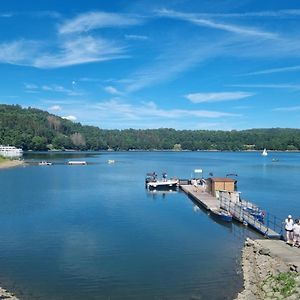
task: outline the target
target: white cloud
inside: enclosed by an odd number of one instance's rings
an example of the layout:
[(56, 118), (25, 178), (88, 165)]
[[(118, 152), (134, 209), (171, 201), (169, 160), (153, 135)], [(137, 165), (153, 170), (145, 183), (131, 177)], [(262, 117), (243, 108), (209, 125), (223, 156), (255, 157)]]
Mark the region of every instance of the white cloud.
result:
[(62, 110), (61, 106), (57, 105), (52, 105), (54, 106), (49, 107), (49, 110), (54, 111), (58, 111)]
[(76, 121), (77, 119), (75, 116), (71, 115), (67, 116), (61, 118), (66, 119), (72, 121)]
[(95, 29), (109, 27), (119, 27), (136, 25), (141, 23), (142, 21), (141, 19), (134, 16), (113, 13), (101, 12), (91, 12), (87, 13), (84, 13), (70, 20), (65, 21), (59, 28), (59, 34), (66, 34), (82, 32), (87, 32)]
[(243, 92), (219, 92), (215, 93), (193, 93), (185, 95), (185, 97), (189, 100), (194, 103), (201, 103), (208, 102), (206, 103), (214, 102), (227, 101), (238, 100), (246, 98), (254, 95), (253, 93)]
[(86, 36), (84, 37), (80, 37), (73, 39), (70, 38), (64, 41), (59, 50), (59, 51), (53, 54), (45, 54), (37, 57), (33, 63), (36, 66), (42, 68), (56, 68), (87, 63), (104, 61), (126, 57), (123, 55), (124, 49), (121, 47), (117, 46), (113, 43), (109, 41), (105, 40), (101, 38), (95, 38), (91, 36)]
[(5, 63), (18, 65), (31, 66), (39, 68), (47, 69), (65, 67), (74, 65), (118, 59), (128, 57), (124, 55), (124, 48), (114, 43), (99, 37), (95, 38), (91, 36), (84, 36), (86, 37), (67, 38), (60, 42), (57, 48), (54, 48), (49, 52), (50, 45), (45, 45), (44, 43), (36, 41), (21, 40), (8, 43), (4, 43), (0, 44), (0, 62)]
[(200, 17), (211, 18), (215, 17), (224, 18), (241, 18), (266, 17), (271, 17), (277, 18), (279, 17), (284, 18), (288, 18), (298, 16), (300, 15), (300, 10), (298, 9), (285, 9), (287, 10), (267, 11), (256, 11), (252, 12), (236, 13), (195, 13), (194, 16)]
[(280, 89), (286, 89), (299, 90), (300, 88), (300, 84), (233, 84), (227, 86), (234, 87), (251, 88), (263, 88)]
[(24, 65), (28, 65), (30, 60), (33, 60), (36, 55), (41, 49), (41, 44), (38, 42), (30, 40), (26, 40), (22, 39), (20, 40), (7, 43), (1, 43), (0, 46), (0, 62), (11, 64)]
[(188, 13), (177, 12), (171, 10), (163, 9), (158, 11), (158, 14), (163, 17), (173, 18), (178, 19), (184, 20), (195, 24), (201, 26), (207, 27), (238, 34), (245, 36), (252, 36), (270, 39), (273, 39), (277, 37), (277, 35), (271, 32), (261, 30), (256, 28), (239, 26), (226, 23), (216, 22), (209, 19), (204, 19), (200, 17), (196, 14)]
[(257, 75), (269, 74), (276, 73), (287, 72), (296, 71), (300, 70), (300, 65), (296, 65), (296, 66), (283, 67), (279, 68), (266, 69), (264, 70), (243, 74), (240, 76)]
[(102, 112), (102, 117), (108, 118), (111, 114), (115, 117), (118, 116), (118, 119), (122, 119), (126, 118), (143, 120), (145, 118), (157, 118), (180, 119), (189, 117), (204, 118), (213, 118), (226, 117), (241, 116), (237, 114), (215, 111), (202, 110), (172, 109), (161, 109), (153, 102), (145, 102), (140, 105), (134, 105), (127, 103), (122, 102), (117, 99), (113, 99), (105, 102), (101, 102), (95, 105), (95, 108)]
[(24, 86), (26, 90), (35, 90), (39, 88), (38, 85), (30, 83), (25, 83)]
[(122, 94), (119, 90), (112, 86), (107, 86), (103, 89), (108, 93), (114, 95), (120, 95)]
[(289, 112), (296, 111), (300, 111), (300, 106), (293, 106), (291, 107), (279, 107), (272, 110), (277, 111), (278, 111), (285, 112), (283, 111)]

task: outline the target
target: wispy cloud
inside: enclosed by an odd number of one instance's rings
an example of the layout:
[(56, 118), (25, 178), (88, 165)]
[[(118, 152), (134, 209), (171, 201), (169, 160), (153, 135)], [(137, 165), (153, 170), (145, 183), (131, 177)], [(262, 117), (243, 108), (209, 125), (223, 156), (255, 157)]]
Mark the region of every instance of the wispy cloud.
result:
[(116, 88), (112, 86), (107, 86), (103, 88), (105, 89), (104, 90), (108, 93), (112, 95), (120, 95), (123, 93), (121, 92)]
[(163, 17), (173, 18), (182, 20), (190, 22), (199, 26), (207, 27), (229, 32), (234, 33), (245, 36), (252, 36), (270, 39), (274, 39), (278, 36), (272, 32), (262, 30), (257, 28), (234, 25), (226, 23), (217, 22), (210, 19), (205, 19), (200, 17), (196, 14), (189, 13), (185, 13), (164, 9), (158, 11), (158, 14)]
[(14, 14), (10, 12), (5, 12), (7, 13), (0, 13), (0, 17), (3, 18), (9, 18), (13, 17)]
[(276, 73), (289, 72), (297, 71), (300, 70), (300, 65), (296, 65), (296, 66), (283, 67), (279, 68), (266, 69), (264, 70), (242, 74), (240, 76), (260, 75)]
[(39, 89), (39, 86), (35, 84), (29, 83), (25, 83), (24, 86), (26, 90), (34, 90)]
[(45, 54), (40, 56), (35, 59), (34, 65), (41, 68), (56, 68), (87, 63), (104, 61), (122, 58), (126, 56), (122, 53), (124, 52), (122, 47), (116, 45), (112, 42), (105, 40), (101, 38), (95, 38), (91, 36), (87, 36), (83, 37), (80, 37), (73, 39), (70, 38), (63, 42), (58, 52), (59, 53)]
[(50, 111), (61, 111), (62, 109), (63, 108), (59, 105), (54, 105), (48, 108)]
[(161, 53), (151, 64), (143, 66), (143, 67), (137, 70), (127, 78), (123, 78), (122, 82), (124, 83), (126, 92), (134, 92), (150, 86), (164, 82), (175, 78), (184, 72), (218, 55), (224, 51), (224, 49), (229, 41), (228, 40), (224, 41), (221, 39), (212, 43), (206, 43), (197, 39), (189, 39), (187, 38), (183, 44), (176, 44), (171, 43), (163, 48)]
[(72, 121), (76, 121), (77, 119), (77, 117), (72, 115), (68, 115), (70, 116), (65, 116), (61, 118), (66, 119)]
[(142, 23), (142, 19), (135, 16), (131, 16), (122, 14), (102, 12), (91, 12), (87, 13), (81, 14), (80, 15), (72, 19), (66, 21), (60, 26), (59, 31), (60, 34), (65, 34), (85, 32), (101, 28), (112, 27), (117, 27), (130, 26)]
[(273, 109), (273, 111), (288, 112), (296, 111), (300, 111), (300, 106), (294, 106), (290, 107), (280, 107)]
[(261, 17), (266, 18), (264, 17), (276, 18), (280, 17), (285, 18), (297, 17), (300, 16), (300, 10), (298, 9), (287, 9), (285, 10), (281, 10), (257, 11), (251, 12), (231, 13), (198, 13), (194, 14), (195, 16), (200, 17), (211, 18), (215, 17), (224, 18), (246, 18)]
[(130, 40), (144, 41), (149, 39), (149, 37), (144, 35), (140, 35), (126, 34), (125, 37), (125, 39)]
[(91, 36), (87, 36), (83, 37), (71, 38), (66, 39), (59, 44), (57, 49), (54, 49), (50, 52), (44, 43), (36, 41), (20, 40), (9, 43), (4, 43), (0, 44), (0, 62), (5, 63), (18, 65), (33, 66), (39, 68), (43, 68), (47, 69), (65, 67), (74, 65), (118, 59), (127, 57), (129, 56), (124, 55), (124, 48), (119, 46), (112, 42), (99, 38), (95, 38)]
[(233, 87), (251, 88), (263, 88), (269, 89), (267, 88), (274, 89), (284, 89), (299, 90), (300, 88), (300, 84), (231, 84), (233, 85), (228, 85), (226, 86)]
[(26, 91), (33, 92), (42, 92), (40, 91), (48, 92), (63, 93), (70, 96), (81, 96), (83, 93), (79, 91), (72, 89), (65, 88), (64, 86), (55, 84), (43, 85), (39, 85), (31, 83), (26, 83), (25, 85), (24, 83), (25, 89)]
[(211, 118), (228, 117), (239, 116), (238, 114), (234, 114), (225, 112), (202, 110), (173, 109), (162, 109), (157, 106), (154, 102), (145, 102), (140, 105), (133, 105), (129, 103), (125, 103), (116, 99), (108, 101), (99, 103), (95, 105), (95, 108), (107, 115), (108, 114), (118, 115), (121, 119), (125, 118), (142, 119), (145, 117), (157, 118), (166, 118), (170, 119), (177, 118), (197, 117), (206, 118)]
[(238, 100), (246, 98), (254, 95), (253, 93), (245, 92), (217, 92), (213, 93), (193, 93), (185, 95), (185, 97), (189, 100), (194, 103), (202, 103), (206, 102), (207, 103), (216, 102), (227, 101)]

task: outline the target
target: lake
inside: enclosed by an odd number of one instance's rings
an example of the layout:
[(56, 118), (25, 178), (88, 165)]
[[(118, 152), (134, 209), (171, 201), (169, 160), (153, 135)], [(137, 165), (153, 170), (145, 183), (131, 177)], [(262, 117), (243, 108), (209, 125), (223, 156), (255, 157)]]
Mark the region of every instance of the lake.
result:
[[(26, 153), (23, 158), (31, 164), (25, 167), (4, 170), (0, 170), (1, 203), (0, 214), (1, 223), (0, 230), (0, 277), (1, 285), (16, 293), (21, 299), (232, 299), (242, 288), (242, 276), (240, 268), (240, 252), (246, 236), (261, 237), (242, 225), (218, 223), (204, 211), (200, 209), (182, 192), (162, 193), (149, 193), (145, 188), (144, 179), (147, 172), (155, 171), (159, 174), (166, 171), (169, 177), (191, 178), (194, 169), (203, 169), (203, 176), (207, 177), (211, 171), (215, 177), (224, 177), (229, 173), (236, 173), (242, 197), (252, 201), (283, 219), (289, 214), (300, 213), (300, 204), (297, 193), (300, 179), (300, 154), (272, 152), (266, 158), (255, 152), (115, 152), (81, 153), (66, 152), (62, 153)], [(71, 159), (88, 161), (88, 166), (69, 166), (65, 163)], [(35, 163), (44, 160), (53, 162), (53, 166), (39, 166)], [(115, 160), (114, 164), (107, 164), (108, 159)]]

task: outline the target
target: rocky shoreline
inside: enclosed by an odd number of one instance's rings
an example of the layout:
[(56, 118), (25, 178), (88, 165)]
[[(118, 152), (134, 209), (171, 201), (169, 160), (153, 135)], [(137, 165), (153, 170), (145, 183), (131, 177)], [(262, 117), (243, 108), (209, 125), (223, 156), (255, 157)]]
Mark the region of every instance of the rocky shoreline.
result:
[(19, 300), (19, 298), (18, 298), (12, 293), (11, 293), (5, 289), (4, 289), (0, 287), (0, 299), (4, 299)]
[(259, 300), (284, 299), (293, 300), (300, 299), (300, 278), (297, 267), (283, 262), (279, 257), (272, 255), (269, 249), (262, 247), (256, 240), (246, 239), (244, 247), (242, 251), (242, 266), (244, 278), (244, 290), (240, 293), (238, 295), (235, 300)]

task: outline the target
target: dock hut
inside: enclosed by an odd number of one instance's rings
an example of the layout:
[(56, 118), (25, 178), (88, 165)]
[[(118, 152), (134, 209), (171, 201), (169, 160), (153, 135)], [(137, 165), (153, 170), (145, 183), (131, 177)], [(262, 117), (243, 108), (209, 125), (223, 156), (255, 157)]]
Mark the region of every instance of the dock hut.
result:
[(209, 185), (209, 189), (212, 195), (218, 198), (219, 196), (219, 192), (221, 191), (234, 192), (235, 190), (235, 188), (236, 180), (235, 180), (231, 178), (209, 178), (207, 181)]

